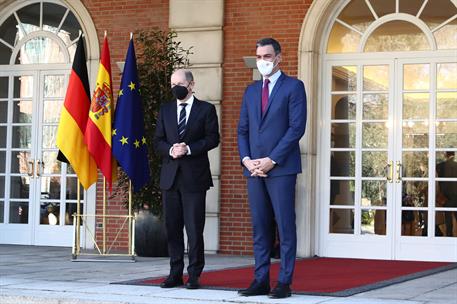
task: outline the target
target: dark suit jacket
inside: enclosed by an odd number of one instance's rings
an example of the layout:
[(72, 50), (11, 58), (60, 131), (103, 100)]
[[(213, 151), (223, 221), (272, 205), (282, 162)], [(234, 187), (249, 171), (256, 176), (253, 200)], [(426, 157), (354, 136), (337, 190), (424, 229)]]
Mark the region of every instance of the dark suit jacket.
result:
[(191, 155), (186, 155), (181, 158), (174, 159), (168, 154), (173, 144), (181, 142), (178, 137), (177, 124), (177, 111), (176, 100), (163, 104), (160, 110), (154, 137), (154, 146), (158, 154), (162, 155), (162, 164), (160, 178), (160, 187), (164, 190), (168, 190), (172, 187), (175, 180), (178, 168), (184, 183), (185, 190), (190, 192), (207, 190), (213, 186), (208, 155), (208, 151), (218, 146), (220, 139), (218, 121), (215, 106), (205, 101), (201, 101), (194, 97), (194, 101), (191, 110), (186, 126), (184, 137), (182, 141), (189, 145), (191, 151)]
[[(244, 94), (243, 98), (238, 127), (238, 145), (240, 158), (248, 156), (252, 159), (269, 157), (278, 164), (267, 174), (271, 176), (280, 176), (301, 173), (301, 163), (299, 141), (305, 131), (307, 113), (305, 89), (301, 81), (286, 75), (282, 72), (271, 92), (265, 114), (261, 114), (261, 93), (263, 81), (257, 81), (248, 86)], [(244, 176), (250, 176), (250, 172), (244, 167)]]

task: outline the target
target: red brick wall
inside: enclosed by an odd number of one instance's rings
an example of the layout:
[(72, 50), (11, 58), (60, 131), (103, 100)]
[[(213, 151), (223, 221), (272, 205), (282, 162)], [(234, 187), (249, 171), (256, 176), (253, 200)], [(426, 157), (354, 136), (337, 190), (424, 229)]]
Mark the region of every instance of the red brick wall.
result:
[(110, 49), (114, 88), (118, 88), (120, 79), (120, 72), (115, 63), (119, 61), (124, 61), (128, 46), (128, 42), (130, 37), (130, 32), (134, 32), (141, 29), (147, 29), (157, 27), (164, 29), (168, 29), (168, 24), (169, 0), (120, 0), (116, 1), (110, 0), (81, 0), (91, 16), (96, 28), (99, 37), (100, 49), (103, 42), (104, 31), (107, 30)]
[[(282, 69), (289, 75), (297, 76), (298, 52), (298, 41), (303, 20), (312, 0), (284, 0), (280, 1), (266, 0), (259, 3), (241, 0), (225, 0), (224, 25), (224, 46), (223, 83), (224, 87), (221, 118), (222, 135), (221, 154), (221, 169), (220, 253), (239, 255), (252, 254), (252, 246), (250, 216), (246, 193), (245, 180), (242, 176), (237, 149), (236, 129), (242, 95), (247, 84), (251, 83), (252, 71), (244, 66), (242, 57), (255, 55), (255, 42), (261, 37), (273, 37), (281, 43), (283, 51)], [(115, 93), (119, 85), (120, 75), (115, 62), (124, 60), (129, 38), (129, 32), (153, 27), (168, 28), (168, 18), (169, 0), (114, 1), (110, 0), (82, 0), (93, 19), (98, 33), (101, 46), (104, 30), (107, 30), (110, 45), (113, 83)], [(119, 198), (110, 198), (108, 202), (109, 214), (125, 214), (126, 210), (123, 206), (123, 200)], [(121, 224), (119, 220), (111, 220), (107, 226), (110, 241), (114, 238)], [(101, 213), (102, 204), (101, 179), (99, 179), (97, 190), (97, 212)], [(115, 242), (114, 248), (126, 248), (127, 240), (124, 233), (119, 241)], [(101, 230), (97, 230), (97, 236), (101, 240)]]
[[(141, 29), (147, 29), (157, 27), (165, 30), (168, 28), (169, 10), (169, 0), (82, 0), (83, 3), (91, 16), (96, 28), (98, 34), (100, 47), (101, 49), (103, 43), (104, 31), (106, 30), (108, 34), (108, 40), (110, 48), (112, 76), (113, 82), (113, 90), (116, 100), (120, 82), (120, 72), (116, 64), (116, 62), (125, 60), (128, 44), (130, 37), (130, 32), (134, 32)], [(123, 223), (123, 219), (111, 219), (107, 221), (107, 246), (109, 247), (113, 242), (113, 249), (126, 249), (128, 244), (127, 233), (127, 226), (125, 226), (115, 242), (116, 236)], [(119, 197), (110, 198), (108, 193), (107, 214), (126, 215), (127, 211), (124, 206), (124, 199)], [(102, 192), (103, 180), (100, 176), (97, 186), (96, 210), (97, 214), (102, 214), (102, 208), (103, 194)], [(102, 238), (102, 230), (97, 228), (97, 238), (100, 242)], [(96, 223), (102, 223), (101, 219)]]
[(239, 255), (252, 254), (252, 234), (249, 209), (247, 198), (246, 181), (242, 176), (241, 168), (238, 155), (236, 129), (239, 116), (239, 110), (244, 89), (252, 80), (252, 71), (245, 67), (242, 56), (255, 56), (255, 42), (259, 39), (265, 37), (272, 37), (278, 40), (282, 47), (282, 60), (281, 67), (284, 72), (292, 76), (297, 76), (298, 68), (298, 45), (301, 28), (306, 13), (313, 0), (268, 0), (257, 2), (238, 0), (225, 0), (224, 23), (224, 35), (223, 96), (221, 120), (222, 132), (221, 159), (222, 157), (221, 178), (220, 253)]

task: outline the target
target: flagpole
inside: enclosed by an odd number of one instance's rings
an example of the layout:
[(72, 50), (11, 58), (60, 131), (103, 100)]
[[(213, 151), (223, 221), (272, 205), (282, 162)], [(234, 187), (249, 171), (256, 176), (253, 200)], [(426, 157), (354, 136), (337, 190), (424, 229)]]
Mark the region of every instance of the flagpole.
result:
[(134, 228), (136, 224), (136, 221), (134, 217), (132, 220), (132, 227), (133, 225), (132, 234), (132, 245), (131, 249), (132, 255), (131, 253), (132, 260), (135, 260), (135, 230)]
[(106, 254), (106, 179), (107, 178), (103, 177), (103, 247), (103, 254)]
[(129, 244), (128, 242), (129, 254), (132, 255), (133, 255), (132, 246), (132, 228), (133, 230), (132, 223), (132, 190), (131, 181), (129, 178), (129, 195), (128, 214), (129, 219), (128, 232), (128, 236)]
[(80, 201), (81, 196), (80, 195), (80, 181), (78, 177), (77, 182), (77, 208), (76, 227), (76, 255), (79, 255), (80, 253), (80, 220), (81, 216)]

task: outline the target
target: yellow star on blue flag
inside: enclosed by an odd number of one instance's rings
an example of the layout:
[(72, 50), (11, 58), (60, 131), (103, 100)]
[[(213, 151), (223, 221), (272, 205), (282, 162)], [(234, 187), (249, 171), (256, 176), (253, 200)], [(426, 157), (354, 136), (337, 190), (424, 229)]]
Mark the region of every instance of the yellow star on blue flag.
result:
[(142, 101), (139, 90), (134, 88), (139, 86), (138, 76), (133, 39), (130, 41), (123, 72), (120, 91), (115, 111), (113, 129), (117, 131), (113, 136), (121, 136), (122, 140), (112, 140), (112, 148), (113, 154), (123, 169), (132, 181), (134, 191), (138, 191), (150, 181), (150, 171), (147, 153), (147, 145), (139, 145), (138, 139), (132, 144), (128, 144), (127, 138), (144, 138), (144, 118)]

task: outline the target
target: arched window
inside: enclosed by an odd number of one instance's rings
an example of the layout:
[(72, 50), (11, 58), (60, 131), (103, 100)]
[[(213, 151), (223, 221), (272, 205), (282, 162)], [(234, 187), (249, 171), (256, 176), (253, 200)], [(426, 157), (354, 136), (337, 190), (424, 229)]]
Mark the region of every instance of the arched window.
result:
[(10, 15), (0, 19), (0, 64), (36, 64), (59, 63), (70, 63), (73, 57), (76, 47), (76, 43), (81, 32), (81, 26), (77, 19), (71, 10), (64, 5), (49, 1), (36, 1), (36, 3), (27, 2), (28, 5), (20, 7), (13, 11)]
[(450, 0), (351, 0), (341, 11), (333, 24), (326, 49), (328, 53), (378, 52), (395, 51), (419, 51), (434, 50), (457, 49), (457, 6)]

